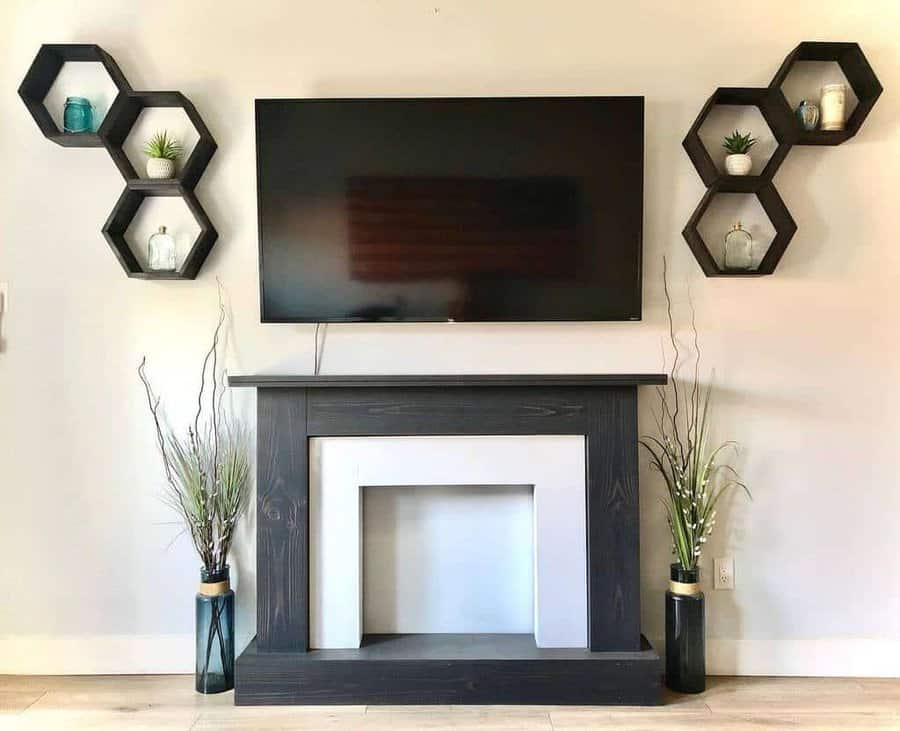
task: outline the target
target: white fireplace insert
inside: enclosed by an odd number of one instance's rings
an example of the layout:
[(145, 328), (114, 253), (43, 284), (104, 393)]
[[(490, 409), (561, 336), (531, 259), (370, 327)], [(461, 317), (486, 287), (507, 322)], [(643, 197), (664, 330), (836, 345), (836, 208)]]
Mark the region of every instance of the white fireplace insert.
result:
[(328, 437), (310, 439), (310, 647), (323, 649), (358, 648), (364, 634), (445, 633), (533, 633), (538, 648), (582, 648), (587, 646), (587, 602), (585, 512), (585, 442), (582, 436)]

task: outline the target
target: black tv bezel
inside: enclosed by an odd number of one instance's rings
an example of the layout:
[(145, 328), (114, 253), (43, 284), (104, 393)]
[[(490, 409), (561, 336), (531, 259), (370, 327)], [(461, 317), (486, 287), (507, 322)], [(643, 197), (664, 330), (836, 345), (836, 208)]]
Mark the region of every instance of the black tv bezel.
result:
[(260, 320), (261, 324), (384, 324), (395, 325), (423, 323), (481, 324), (536, 323), (565, 323), (582, 324), (602, 322), (641, 322), (643, 318), (643, 255), (645, 146), (643, 136), (640, 152), (641, 176), (639, 185), (641, 200), (641, 218), (638, 222), (636, 304), (637, 314), (626, 317), (589, 319), (553, 318), (540, 319), (522, 318), (503, 318), (479, 320), (458, 320), (451, 318), (421, 318), (407, 317), (395, 319), (386, 318), (370, 319), (354, 317), (336, 317), (324, 319), (308, 317), (267, 317), (265, 311), (263, 264), (264, 255), (260, 212), (260, 107), (266, 104), (291, 102), (296, 103), (330, 101), (337, 102), (399, 102), (514, 99), (549, 100), (582, 99), (613, 100), (640, 100), (640, 121), (642, 134), (645, 128), (645, 97), (640, 95), (514, 95), (510, 96), (426, 96), (406, 97), (267, 97), (254, 99), (256, 196), (257, 208), (258, 269)]

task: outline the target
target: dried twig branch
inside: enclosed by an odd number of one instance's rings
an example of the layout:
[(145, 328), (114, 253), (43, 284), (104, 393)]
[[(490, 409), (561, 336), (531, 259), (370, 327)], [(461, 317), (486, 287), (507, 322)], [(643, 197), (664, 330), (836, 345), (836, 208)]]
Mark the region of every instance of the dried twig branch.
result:
[(659, 407), (653, 412), (657, 435), (644, 436), (640, 442), (649, 455), (651, 469), (662, 474), (667, 492), (662, 500), (673, 539), (673, 551), (684, 569), (694, 568), (702, 555), (702, 547), (712, 532), (716, 519), (716, 505), (721, 497), (732, 488), (739, 487), (749, 494), (733, 467), (726, 463), (716, 463), (720, 456), (734, 442), (725, 442), (712, 449), (707, 446), (711, 386), (701, 386), (700, 373), (701, 350), (694, 306), (690, 301), (692, 342), (685, 358), (694, 357), (692, 380), (687, 394), (683, 396), (679, 390), (679, 362), (681, 354), (676, 334), (664, 258), (663, 266), (669, 341), (675, 354), (670, 373), (671, 402), (666, 387), (658, 388)]
[[(224, 375), (218, 374), (220, 338), (226, 315), (220, 284), (219, 288), (218, 318), (210, 347), (204, 357), (197, 403), (197, 411), (185, 437), (181, 437), (163, 424), (160, 417), (160, 400), (154, 393), (146, 373), (146, 358), (139, 364), (138, 373), (145, 390), (166, 475), (166, 495), (172, 505), (181, 516), (204, 566), (210, 574), (220, 573), (224, 569), (234, 533), (234, 526), (245, 509), (249, 487), (249, 442), (245, 428), (230, 424), (223, 409), (222, 396), (225, 388)], [(205, 395), (208, 383), (212, 384), (208, 406), (209, 414), (204, 418)]]

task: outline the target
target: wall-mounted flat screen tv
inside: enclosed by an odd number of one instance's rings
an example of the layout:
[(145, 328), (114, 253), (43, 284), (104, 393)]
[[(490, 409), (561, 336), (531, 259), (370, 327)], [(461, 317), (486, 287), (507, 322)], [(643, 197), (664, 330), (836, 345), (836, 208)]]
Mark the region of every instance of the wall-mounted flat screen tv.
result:
[(454, 321), (579, 321), (640, 319), (643, 175), (643, 97), (530, 97), (526, 98), (472, 98), (256, 100), (256, 115), (261, 314), (263, 322)]

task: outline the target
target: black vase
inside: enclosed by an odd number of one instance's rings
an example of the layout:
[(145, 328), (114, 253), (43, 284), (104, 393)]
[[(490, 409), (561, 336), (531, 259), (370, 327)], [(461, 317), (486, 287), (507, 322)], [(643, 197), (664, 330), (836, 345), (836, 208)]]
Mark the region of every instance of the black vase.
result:
[(201, 586), (196, 598), (196, 690), (201, 693), (217, 693), (233, 689), (234, 685), (234, 592), (230, 589), (229, 570), (227, 566), (220, 573), (210, 573), (205, 569), (201, 569)]
[(699, 589), (699, 568), (686, 570), (675, 562), (670, 568), (670, 587), (666, 594), (666, 684), (672, 690), (685, 693), (698, 693), (705, 691), (705, 608), (704, 595)]

